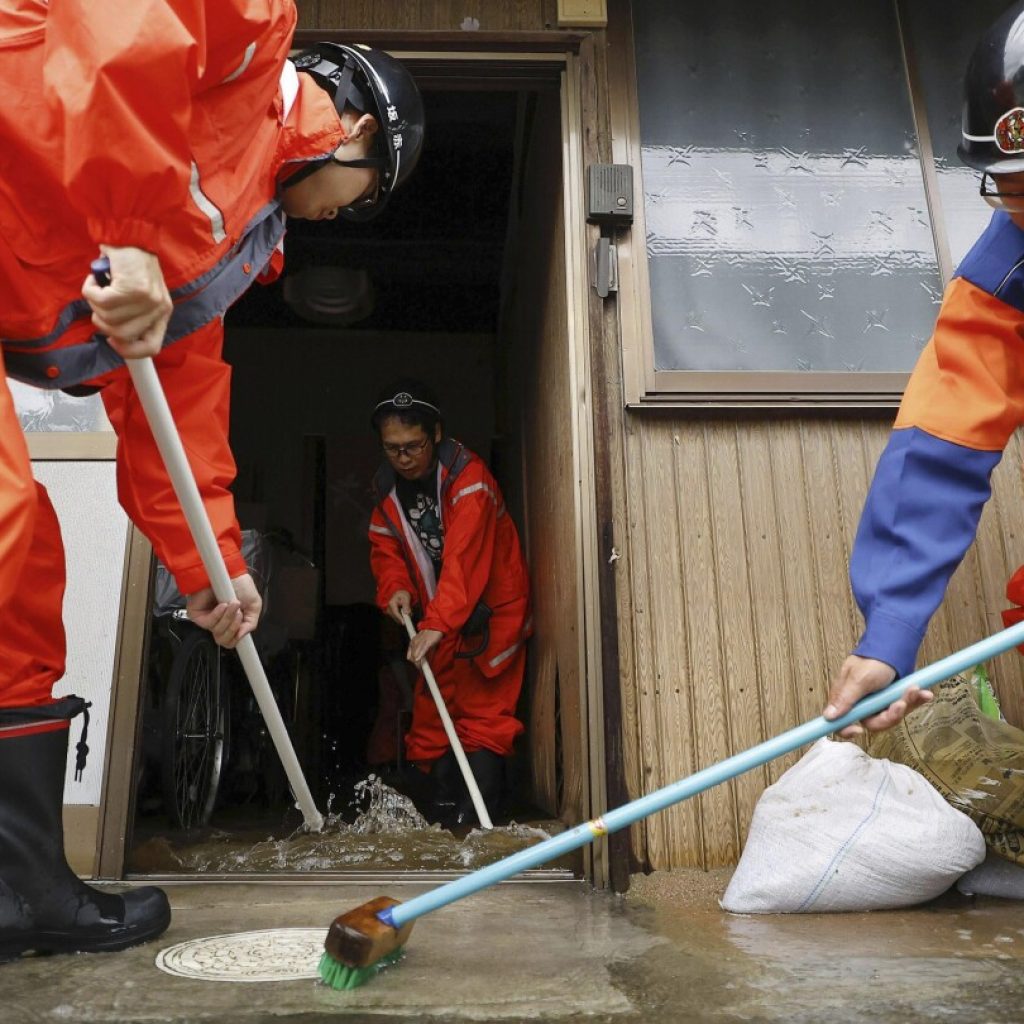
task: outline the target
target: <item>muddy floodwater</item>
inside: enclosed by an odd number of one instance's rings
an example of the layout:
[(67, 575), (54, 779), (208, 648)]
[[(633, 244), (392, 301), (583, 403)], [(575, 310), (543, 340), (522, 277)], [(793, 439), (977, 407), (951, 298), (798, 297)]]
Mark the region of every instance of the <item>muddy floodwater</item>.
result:
[(511, 823), (488, 831), (477, 828), (450, 832), (427, 822), (410, 800), (372, 775), (355, 788), (360, 809), (352, 822), (328, 810), (321, 833), (283, 827), (197, 830), (193, 832), (151, 836), (138, 843), (129, 854), (126, 868), (130, 874), (243, 874), (368, 871), (467, 871), (489, 864), (543, 840), (564, 827), (558, 820), (526, 824)]

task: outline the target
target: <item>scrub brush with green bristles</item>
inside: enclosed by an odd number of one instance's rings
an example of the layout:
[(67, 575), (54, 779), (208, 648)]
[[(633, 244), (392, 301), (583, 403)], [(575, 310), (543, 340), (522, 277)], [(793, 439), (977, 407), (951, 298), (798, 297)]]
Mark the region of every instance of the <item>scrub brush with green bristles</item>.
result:
[(324, 984), (337, 990), (350, 990), (362, 985), (381, 969), (401, 958), (404, 946), (412, 929), (412, 922), (399, 929), (392, 928), (381, 920), (378, 914), (398, 905), (399, 901), (386, 896), (381, 896), (337, 917), (330, 927), (318, 969)]
[(353, 967), (339, 961), (331, 954), (325, 951), (322, 955), (318, 967), (321, 979), (325, 985), (337, 990), (351, 990), (364, 984), (378, 971), (399, 960), (405, 951), (400, 947), (375, 963), (361, 967)]

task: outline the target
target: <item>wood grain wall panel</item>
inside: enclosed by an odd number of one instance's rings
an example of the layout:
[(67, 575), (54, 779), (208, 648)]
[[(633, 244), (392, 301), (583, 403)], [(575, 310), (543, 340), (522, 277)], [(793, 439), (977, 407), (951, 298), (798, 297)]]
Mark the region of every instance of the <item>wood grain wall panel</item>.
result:
[[(621, 697), (620, 722), (625, 780), (628, 799), (634, 799), (653, 789), (652, 780), (655, 776), (650, 750), (656, 745), (648, 742), (641, 715), (650, 705), (640, 700), (636, 664), (642, 650), (649, 660), (651, 645), (648, 626), (650, 618), (645, 604), (637, 604), (639, 589), (635, 580), (636, 573), (645, 574), (647, 567), (646, 558), (636, 558), (638, 552), (647, 552), (643, 543), (630, 547), (630, 531), (616, 534), (616, 606), (619, 647), (619, 681)], [(623, 474), (613, 485), (614, 517), (616, 522), (629, 521), (625, 494), (630, 485)], [(641, 865), (647, 861), (646, 829), (641, 825), (629, 829), (631, 859)], [(617, 471), (624, 472), (625, 460), (620, 447), (615, 464)]]
[[(728, 684), (722, 653), (722, 631), (718, 587), (718, 553), (714, 547), (706, 438), (701, 422), (661, 423), (661, 435), (671, 437), (677, 470), (676, 492), (658, 495), (661, 504), (678, 504), (674, 527), (679, 530), (684, 608), (684, 629), (677, 634), (686, 647), (676, 655), (687, 666), (693, 711), (692, 755), (679, 763), (683, 770), (674, 772), (670, 763), (664, 769), (667, 776), (679, 776), (714, 763), (730, 755), (727, 691)], [(703, 846), (702, 863), (709, 866), (730, 862), (739, 852), (735, 839), (737, 814), (735, 784), (729, 783), (702, 794), (697, 803)], [(653, 580), (654, 599), (658, 599), (660, 582)], [(654, 470), (649, 461), (645, 479), (649, 480)], [(674, 849), (672, 864), (678, 864), (678, 851)]]
[[(673, 780), (820, 714), (831, 678), (863, 628), (849, 585), (848, 556), (868, 487), (891, 427), (885, 420), (816, 417), (735, 421), (629, 415), (626, 432), (630, 574), (622, 576), (633, 601), (632, 658), (642, 758), (652, 786)], [(994, 477), (994, 497), (985, 512), (976, 545), (952, 581), (947, 599), (928, 632), (922, 660), (938, 658), (999, 628), (1006, 579), (1024, 557), (1024, 493), (1020, 444), (1015, 438)], [(679, 807), (643, 824), (647, 864), (653, 868), (723, 865), (736, 861), (755, 800), (797, 755), (690, 801), (700, 815), (684, 818)], [(1008, 719), (1024, 722), (1024, 659), (1015, 653), (993, 661), (991, 670)], [(683, 666), (682, 693), (668, 692), (666, 673), (676, 662)]]
[[(684, 580), (686, 563), (676, 522), (679, 504), (674, 497), (679, 487), (678, 466), (672, 456), (673, 437), (663, 431), (648, 431), (641, 454), (644, 484), (641, 493), (645, 503), (642, 530), (648, 550), (648, 609), (653, 655), (648, 676), (641, 685), (640, 700), (647, 706), (644, 721), (646, 737), (643, 754), (650, 767), (648, 790), (658, 788), (695, 769), (692, 753), (693, 715), (690, 702), (699, 703), (700, 687), (694, 686), (687, 658)], [(650, 818), (647, 838), (648, 856), (655, 863), (669, 863), (672, 849), (701, 847), (699, 807), (683, 804)]]
[(811, 539), (811, 516), (808, 510), (799, 432), (795, 424), (787, 424), (785, 428), (772, 424), (768, 432), (770, 460), (762, 469), (770, 474), (780, 526), (779, 538), (783, 583), (783, 601), (791, 637), (793, 702), (800, 722), (820, 712), (827, 689), (826, 681), (832, 666), (832, 655), (826, 656), (823, 646), (818, 596), (815, 580)]
[[(863, 497), (867, 492), (874, 465), (868, 466), (859, 424), (843, 420), (834, 420), (829, 423), (830, 438), (834, 453), (838, 478), (843, 486), (838, 494), (844, 551), (850, 553), (859, 523)], [(857, 622), (854, 628), (860, 628)]]
[[(714, 420), (704, 424), (705, 448), (708, 465), (709, 501), (713, 548), (715, 552), (717, 600), (720, 624), (726, 728), (730, 755), (756, 745), (765, 736), (763, 695), (760, 690), (761, 665), (757, 656), (753, 625), (748, 539), (755, 526), (757, 512), (741, 489), (737, 445), (737, 425), (727, 420)], [(737, 778), (734, 783), (735, 835), (736, 849), (742, 848), (755, 804), (767, 782), (767, 771), (761, 766)]]
[(824, 651), (849, 651), (856, 639), (854, 603), (848, 582), (848, 555), (840, 509), (840, 492), (843, 486), (838, 476), (828, 420), (812, 420), (801, 423), (801, 453), (805, 467), (804, 482), (807, 493), (806, 499), (810, 515), (811, 545), (814, 559)]
[(481, 31), (537, 31), (557, 27), (557, 0), (297, 0), (301, 28), (397, 30), (456, 30), (471, 26)]
[[(634, 709), (635, 721), (622, 723), (628, 736), (624, 740), (627, 782), (631, 797), (636, 798), (662, 784), (656, 706), (647, 696), (647, 687), (653, 675), (653, 654), (655, 646), (651, 609), (650, 547), (648, 543), (643, 464), (639, 454), (641, 424), (634, 420), (624, 422), (625, 444), (630, 456), (623, 459), (625, 483), (618, 534), (624, 538), (624, 544), (618, 577), (620, 656), (630, 659), (633, 695), (623, 692), (623, 711)], [(631, 829), (631, 849), (639, 864), (650, 863), (650, 829), (645, 822)], [(631, 619), (625, 625), (623, 596), (627, 594), (632, 611)], [(636, 736), (636, 746), (631, 751), (628, 735)], [(627, 681), (621, 680), (623, 691), (627, 689)]]
[[(771, 473), (765, 470), (771, 465), (770, 430), (765, 424), (745, 426), (737, 430), (737, 448), (744, 512), (755, 664), (760, 674), (759, 695), (762, 702), (763, 729), (767, 735), (776, 735), (791, 727), (798, 719), (795, 694), (797, 665), (787, 613), (781, 535), (784, 525), (776, 505)], [(794, 753), (766, 765), (767, 783), (773, 783), (798, 758)]]

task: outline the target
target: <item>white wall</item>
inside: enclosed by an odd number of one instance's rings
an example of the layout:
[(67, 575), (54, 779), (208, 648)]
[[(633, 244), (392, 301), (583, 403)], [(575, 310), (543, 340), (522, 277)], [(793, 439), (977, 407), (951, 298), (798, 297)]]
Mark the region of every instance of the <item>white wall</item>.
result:
[(73, 693), (91, 701), (88, 741), (90, 751), (82, 782), (74, 782), (74, 746), (81, 734), (82, 716), (72, 721), (64, 803), (99, 805), (106, 754), (106, 741), (128, 521), (117, 501), (114, 462), (34, 462), (34, 476), (47, 488), (59, 519), (65, 545), (68, 581), (63, 608), (68, 647), (66, 676), (56, 685), (54, 694), (58, 697)]

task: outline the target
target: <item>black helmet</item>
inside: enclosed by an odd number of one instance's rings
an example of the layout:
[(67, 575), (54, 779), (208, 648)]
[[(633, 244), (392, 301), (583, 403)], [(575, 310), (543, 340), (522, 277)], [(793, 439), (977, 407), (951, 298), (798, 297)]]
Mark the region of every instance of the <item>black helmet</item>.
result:
[[(377, 119), (384, 152), (380, 157), (371, 157), (364, 161), (344, 161), (349, 166), (380, 166), (380, 187), (377, 199), (371, 206), (357, 208), (349, 207), (339, 211), (340, 215), (353, 220), (369, 220), (382, 210), (393, 191), (411, 175), (420, 156), (424, 134), (424, 110), (421, 96), (409, 69), (386, 53), (362, 44), (349, 45), (321, 42), (291, 58), (297, 70), (308, 74), (331, 95), (339, 115), (343, 112), (347, 102), (361, 112), (373, 114)], [(320, 167), (314, 162), (307, 170), (291, 177), (286, 184), (291, 185)]]
[(1016, 2), (984, 34), (972, 52), (965, 77), (961, 144), (957, 148), (963, 162), (976, 169), (989, 174), (1024, 172), (1024, 2)]

